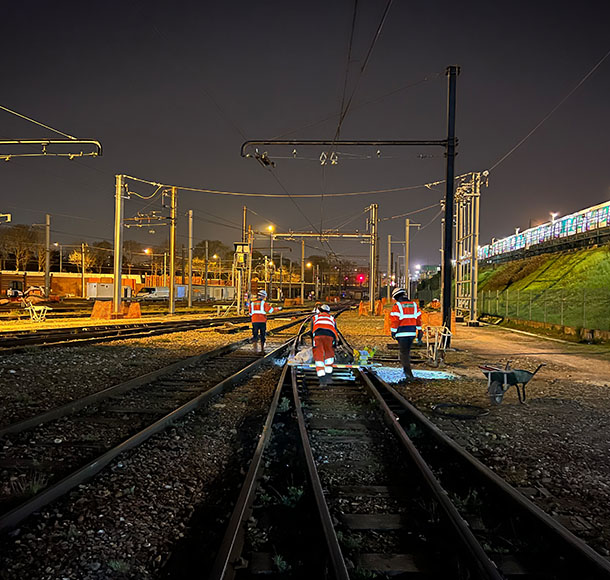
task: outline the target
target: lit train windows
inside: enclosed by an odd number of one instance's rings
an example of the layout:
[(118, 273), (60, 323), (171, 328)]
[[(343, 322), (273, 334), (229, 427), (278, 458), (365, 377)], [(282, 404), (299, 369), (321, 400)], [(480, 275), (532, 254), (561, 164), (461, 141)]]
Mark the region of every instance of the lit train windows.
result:
[(608, 224), (608, 207), (606, 204), (604, 207), (600, 208), (597, 222), (597, 226), (601, 228), (605, 228)]

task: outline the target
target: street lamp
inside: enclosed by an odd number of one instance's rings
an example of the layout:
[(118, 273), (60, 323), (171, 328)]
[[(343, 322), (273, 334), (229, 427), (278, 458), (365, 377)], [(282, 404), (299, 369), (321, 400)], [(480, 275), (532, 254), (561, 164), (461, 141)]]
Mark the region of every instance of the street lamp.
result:
[(219, 285), (220, 284), (221, 274), (221, 262), (220, 257), (216, 254), (214, 254), (211, 258), (217, 262), (217, 273), (219, 281)]
[(57, 242), (53, 244), (55, 247), (59, 247), (59, 270), (60, 274), (62, 272), (63, 262), (63, 254), (62, 245)]
[(151, 277), (153, 274), (153, 270), (154, 266), (153, 262), (154, 258), (153, 250), (151, 248), (147, 248), (143, 250), (146, 255), (150, 255), (151, 259), (151, 265), (150, 263), (151, 269)]
[[(274, 238), (273, 233), (275, 229), (274, 225), (269, 225), (267, 228), (270, 233), (270, 261), (273, 265), (273, 242)], [(273, 297), (273, 270), (270, 270), (270, 275), (269, 296), (271, 300)]]

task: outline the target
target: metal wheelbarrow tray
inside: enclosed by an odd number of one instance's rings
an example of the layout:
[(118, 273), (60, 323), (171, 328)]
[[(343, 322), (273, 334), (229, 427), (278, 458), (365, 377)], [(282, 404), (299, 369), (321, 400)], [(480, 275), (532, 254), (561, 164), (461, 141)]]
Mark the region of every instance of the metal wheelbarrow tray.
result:
[(545, 363), (540, 364), (534, 371), (530, 371), (521, 369), (510, 369), (510, 361), (508, 361), (504, 369), (488, 365), (483, 365), (479, 366), (488, 380), (488, 392), (491, 402), (495, 404), (501, 404), (504, 395), (510, 386), (515, 385), (520, 403), (525, 403), (526, 397), (526, 385), (540, 369)]

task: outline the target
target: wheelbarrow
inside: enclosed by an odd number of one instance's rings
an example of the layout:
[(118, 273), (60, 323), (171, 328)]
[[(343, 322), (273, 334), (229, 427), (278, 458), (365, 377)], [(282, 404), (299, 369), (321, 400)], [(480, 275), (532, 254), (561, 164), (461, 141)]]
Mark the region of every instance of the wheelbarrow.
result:
[(510, 386), (515, 385), (520, 403), (525, 403), (526, 397), (526, 386), (533, 377), (545, 364), (540, 364), (533, 372), (521, 369), (510, 369), (510, 361), (508, 361), (504, 369), (488, 365), (482, 365), (479, 367), (487, 378), (488, 382), (488, 393), (493, 404), (501, 404), (504, 395)]

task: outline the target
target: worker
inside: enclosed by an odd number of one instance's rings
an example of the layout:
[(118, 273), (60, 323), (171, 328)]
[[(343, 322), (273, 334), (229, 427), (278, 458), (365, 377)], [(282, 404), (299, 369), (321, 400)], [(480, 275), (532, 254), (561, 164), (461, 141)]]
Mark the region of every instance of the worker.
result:
[(417, 337), (420, 341), (422, 336), (421, 313), (417, 303), (408, 299), (406, 290), (402, 288), (397, 288), (392, 293), (392, 297), (395, 301), (392, 309), (390, 313), (390, 324), (391, 334), (398, 342), (400, 349), (400, 360), (404, 370), (406, 381), (413, 381), (415, 378), (411, 369), (410, 352), (413, 341)]
[(274, 309), (266, 300), (267, 296), (267, 292), (263, 290), (260, 290), (257, 295), (258, 300), (251, 301), (249, 308), (249, 313), (251, 317), (252, 325), (252, 342), (256, 351), (256, 344), (260, 336), (261, 352), (263, 354), (266, 337), (266, 331), (267, 315), (273, 313)]
[(334, 351), (337, 341), (338, 336), (335, 318), (330, 313), (330, 307), (326, 304), (322, 304), (317, 307), (318, 312), (314, 315), (312, 320), (313, 342), (313, 353), (317, 376), (322, 384), (326, 376), (332, 376), (334, 359)]

